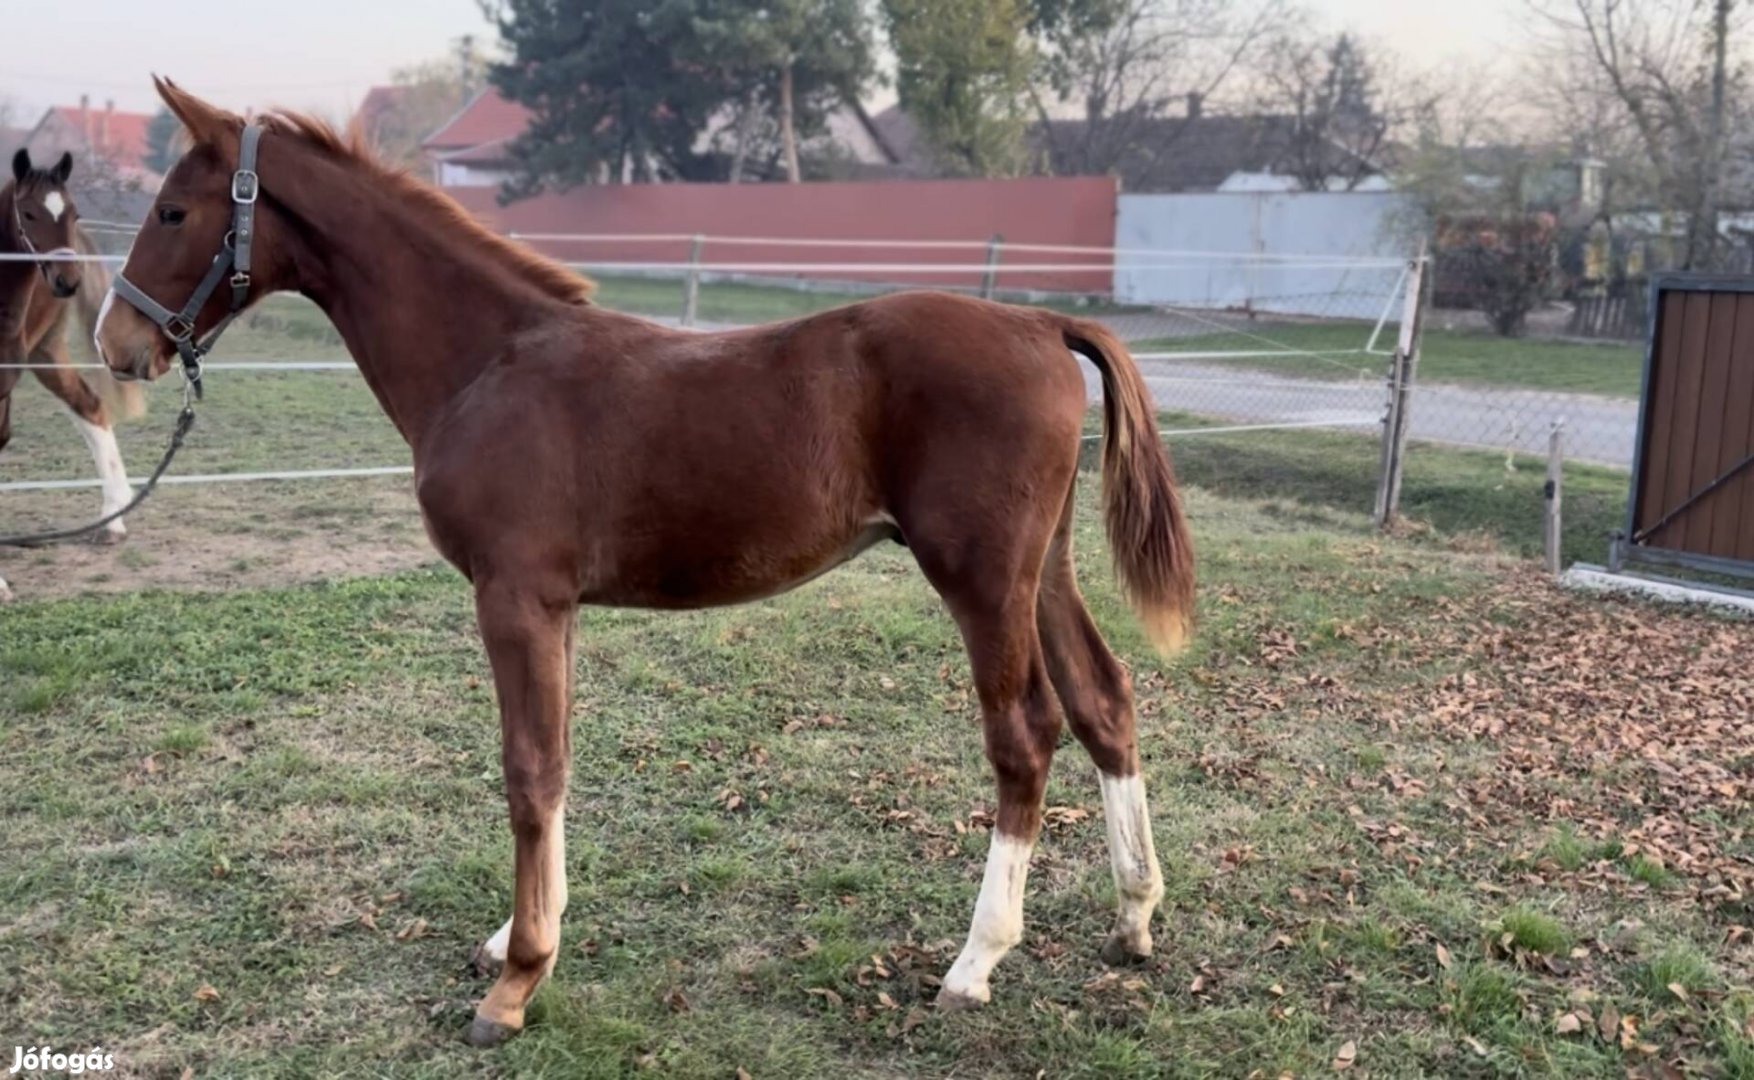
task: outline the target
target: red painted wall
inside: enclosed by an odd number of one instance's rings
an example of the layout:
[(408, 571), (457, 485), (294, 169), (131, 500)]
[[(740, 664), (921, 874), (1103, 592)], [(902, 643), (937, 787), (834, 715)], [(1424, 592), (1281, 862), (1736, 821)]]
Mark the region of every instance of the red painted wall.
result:
[[(1010, 242), (1109, 248), (1114, 245), (1117, 183), (1110, 177), (979, 180), (832, 182), (799, 184), (656, 184), (587, 186), (499, 206), (492, 188), (452, 188), (447, 191), (497, 231), (508, 233), (707, 234), (703, 263), (889, 263), (898, 268), (866, 272), (823, 269), (796, 274), (813, 278), (972, 286), (981, 282), (986, 240), (997, 233)], [(1001, 254), (998, 287), (1107, 292), (1113, 285), (1108, 255), (1008, 251)], [(533, 242), (544, 253), (570, 262), (686, 262), (689, 242)], [(968, 248), (932, 249), (738, 244), (713, 237), (976, 241)], [(1006, 271), (1005, 264), (1053, 264), (1071, 269)], [(956, 272), (906, 269), (924, 264), (971, 267)]]

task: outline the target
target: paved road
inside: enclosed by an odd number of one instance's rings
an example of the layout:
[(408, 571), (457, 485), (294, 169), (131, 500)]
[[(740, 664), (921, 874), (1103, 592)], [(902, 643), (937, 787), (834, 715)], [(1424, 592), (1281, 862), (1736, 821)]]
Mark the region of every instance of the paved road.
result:
[[(1411, 405), (1411, 438), (1545, 455), (1550, 422), (1564, 420), (1567, 458), (1630, 469), (1637, 416), (1636, 400), (1513, 388), (1434, 384), (1417, 385)], [(1145, 359), (1139, 363), (1160, 408), (1191, 412), (1243, 423), (1308, 423), (1326, 421), (1338, 427), (1376, 428), (1385, 412), (1386, 390), (1380, 379), (1337, 381), (1308, 380), (1196, 362)], [(1093, 396), (1100, 392), (1094, 370), (1083, 364)]]

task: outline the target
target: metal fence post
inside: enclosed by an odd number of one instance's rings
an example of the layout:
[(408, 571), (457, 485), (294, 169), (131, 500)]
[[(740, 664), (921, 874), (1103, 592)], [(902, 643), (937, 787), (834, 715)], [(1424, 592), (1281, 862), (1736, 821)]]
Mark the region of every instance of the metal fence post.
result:
[(1543, 528), (1546, 568), (1550, 574), (1557, 575), (1561, 572), (1563, 449), (1563, 419), (1552, 422), (1549, 439), (1546, 480), (1543, 491), (1545, 508)]
[(984, 299), (993, 300), (996, 289), (996, 281), (1003, 239), (1002, 234), (994, 234), (989, 241), (986, 257), (986, 267), (983, 277), (980, 296)]
[(1415, 378), (1424, 306), (1428, 262), (1423, 243), (1419, 253), (1409, 264), (1404, 305), (1397, 344), (1389, 369), (1387, 403), (1380, 460), (1379, 482), (1372, 519), (1379, 528), (1389, 528), (1398, 512), (1409, 424), (1410, 393)]
[(692, 240), (689, 259), (689, 267), (686, 278), (681, 325), (686, 327), (694, 325), (697, 320), (700, 277), (699, 267), (705, 238), (702, 234), (695, 234)]

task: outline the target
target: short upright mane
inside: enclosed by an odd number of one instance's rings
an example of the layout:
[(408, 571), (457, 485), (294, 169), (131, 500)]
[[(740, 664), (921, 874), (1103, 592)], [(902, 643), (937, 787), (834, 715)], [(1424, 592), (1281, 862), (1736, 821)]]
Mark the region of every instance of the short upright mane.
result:
[(297, 111), (277, 110), (260, 117), (265, 130), (296, 137), (327, 154), (338, 157), (368, 171), (376, 180), (389, 187), (403, 202), (424, 209), (445, 226), (462, 231), (473, 245), (488, 252), (509, 268), (555, 298), (572, 303), (588, 303), (595, 286), (592, 281), (543, 256), (518, 245), (486, 228), (460, 205), (431, 186), (378, 159), (356, 131), (343, 135), (327, 122)]

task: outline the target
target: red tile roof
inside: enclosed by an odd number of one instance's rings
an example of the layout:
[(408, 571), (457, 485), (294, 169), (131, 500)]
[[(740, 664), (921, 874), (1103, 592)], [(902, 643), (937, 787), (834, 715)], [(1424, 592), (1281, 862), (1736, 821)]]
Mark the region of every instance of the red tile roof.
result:
[(151, 119), (151, 114), (75, 106), (57, 106), (54, 110), (76, 131), (85, 135), (91, 152), (121, 167), (145, 169), (145, 160), (148, 149), (147, 129)]
[(532, 116), (526, 107), (501, 95), (497, 89), (489, 87), (480, 92), (451, 120), (424, 140), (422, 146), (431, 151), (440, 152), (476, 147), (486, 143), (508, 140), (523, 132)]

